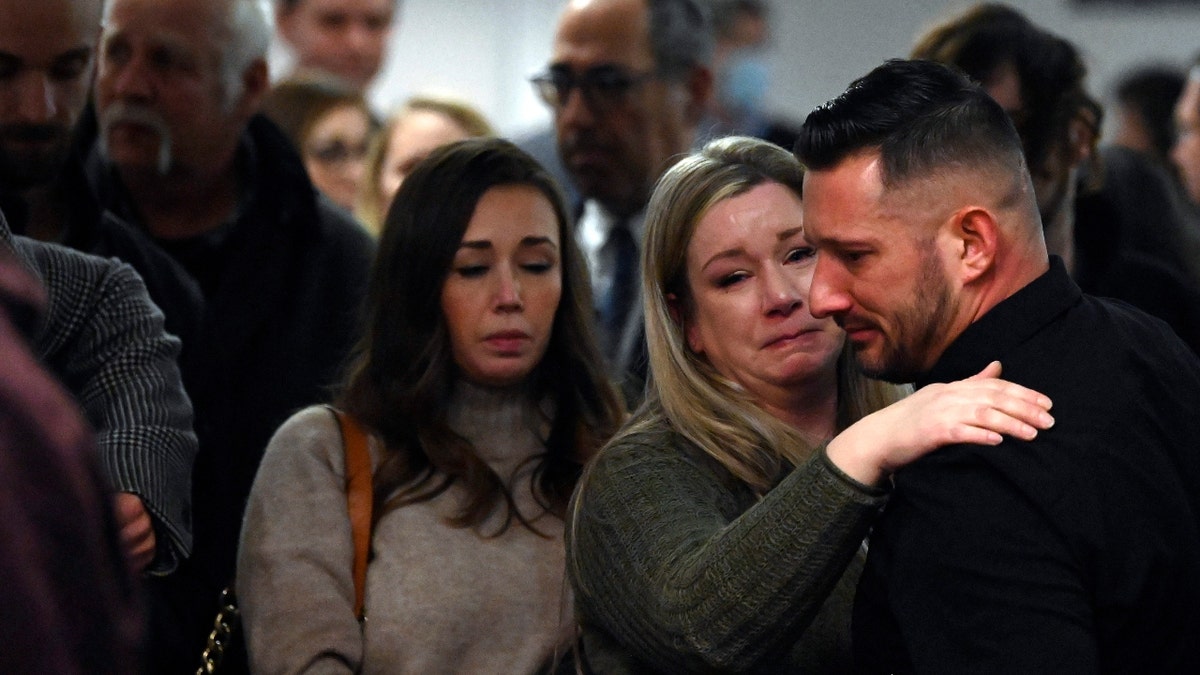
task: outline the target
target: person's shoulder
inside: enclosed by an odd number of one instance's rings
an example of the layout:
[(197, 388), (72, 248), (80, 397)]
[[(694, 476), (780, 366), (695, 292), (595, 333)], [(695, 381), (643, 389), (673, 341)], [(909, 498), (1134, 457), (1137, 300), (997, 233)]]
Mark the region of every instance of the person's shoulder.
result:
[[(1093, 342), (1105, 345), (1115, 353), (1135, 352), (1145, 355), (1152, 355), (1167, 362), (1178, 361), (1189, 362), (1197, 356), (1169, 323), (1175, 316), (1158, 316), (1145, 311), (1151, 307), (1140, 307), (1130, 303), (1139, 297), (1130, 290), (1121, 297), (1098, 297), (1084, 294), (1082, 305), (1095, 330), (1091, 331)], [(1123, 271), (1123, 275), (1138, 274), (1144, 287), (1140, 297), (1145, 297), (1145, 289), (1171, 290), (1174, 295), (1170, 300), (1164, 299), (1169, 305), (1172, 301), (1180, 303), (1179, 310), (1189, 310), (1179, 316), (1195, 321), (1197, 309), (1191, 304), (1200, 301), (1200, 293), (1186, 284), (1180, 285), (1175, 278), (1163, 273), (1162, 267), (1134, 264)], [(1169, 313), (1161, 310), (1165, 305), (1160, 305), (1159, 315)]]
[(100, 293), (117, 292), (134, 295), (146, 295), (145, 283), (136, 270), (129, 264), (118, 259), (103, 257), (80, 251), (58, 244), (40, 241), (16, 235), (14, 245), (32, 265), (53, 297), (60, 301), (69, 297), (81, 302)]
[(627, 425), (593, 458), (589, 473), (606, 481), (614, 480), (618, 482), (655, 480), (665, 474), (677, 477), (687, 475), (699, 477), (704, 476), (706, 481), (719, 481), (719, 471), (713, 461), (662, 417), (636, 419)]
[(334, 203), (321, 193), (316, 196), (316, 221), (318, 228), (323, 235), (336, 242), (340, 242), (348, 248), (363, 251), (373, 251), (375, 247), (375, 240), (360, 222), (344, 209)]
[(323, 405), (312, 405), (295, 412), (272, 435), (263, 458), (263, 467), (298, 467), (306, 459), (333, 466), (340, 466), (340, 452), (341, 444), (340, 431), (331, 409)]

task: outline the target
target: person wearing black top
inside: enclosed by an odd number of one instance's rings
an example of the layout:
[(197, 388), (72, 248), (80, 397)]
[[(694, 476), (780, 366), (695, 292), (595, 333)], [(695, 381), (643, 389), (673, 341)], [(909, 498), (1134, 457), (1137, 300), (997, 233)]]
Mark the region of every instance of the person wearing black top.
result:
[(869, 539), (869, 557), (855, 600), (853, 639), (857, 665), (863, 672), (1180, 673), (1200, 670), (1200, 447), (1200, 361), (1164, 323), (1126, 304), (1087, 296), (1068, 276), (1061, 259), (1047, 254), (1032, 184), (1013, 123), (994, 100), (956, 71), (928, 61), (890, 61), (852, 84), (845, 94), (808, 116), (796, 153), (806, 165), (804, 216), (807, 239), (820, 251), (810, 293), (813, 316), (833, 316), (847, 331), (860, 365), (872, 376), (929, 387), (968, 375), (992, 360), (1000, 360), (1005, 378), (1049, 395), (1056, 424), (1029, 442), (1008, 438), (995, 447), (966, 444), (947, 447), (896, 472), (893, 495)]

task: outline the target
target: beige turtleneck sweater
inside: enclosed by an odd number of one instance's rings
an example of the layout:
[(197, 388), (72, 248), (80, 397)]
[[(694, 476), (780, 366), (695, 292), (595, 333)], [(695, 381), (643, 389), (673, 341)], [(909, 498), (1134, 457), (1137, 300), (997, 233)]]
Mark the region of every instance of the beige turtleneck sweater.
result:
[[(366, 621), (362, 628), (353, 616), (352, 552), (344, 486), (342, 443), (331, 412), (317, 406), (297, 413), (278, 430), (268, 447), (248, 502), (239, 554), (237, 590), (254, 673), (532, 673), (572, 636), (571, 605), (563, 580), (562, 522), (546, 514), (534, 523), (548, 539), (515, 522), (499, 537), (488, 537), (502, 519), (498, 512), (480, 529), (453, 528), (444, 521), (456, 513), (463, 493), (457, 485), (433, 500), (392, 510), (379, 521), (373, 536), (366, 590)], [(450, 426), (473, 443), (480, 455), (501, 477), (512, 479), (514, 497), (525, 515), (539, 513), (529, 490), (530, 464), (513, 474), (524, 460), (543, 451), (544, 426), (521, 393), (459, 384), (449, 415)], [(372, 462), (377, 465), (381, 450), (378, 439), (371, 439)]]

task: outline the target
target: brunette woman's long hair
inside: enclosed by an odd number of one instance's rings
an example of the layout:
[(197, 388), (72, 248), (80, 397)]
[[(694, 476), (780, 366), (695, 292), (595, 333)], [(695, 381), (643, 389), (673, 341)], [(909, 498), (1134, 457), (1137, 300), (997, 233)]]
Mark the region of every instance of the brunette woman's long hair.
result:
[(496, 186), (523, 185), (537, 189), (551, 203), (559, 224), (562, 293), (545, 355), (530, 375), (526, 387), (539, 409), (552, 411), (544, 454), (536, 459), (532, 484), (535, 499), (546, 511), (561, 518), (584, 464), (617, 429), (624, 415), (620, 397), (607, 379), (594, 337), (589, 282), (582, 256), (576, 245), (558, 185), (535, 160), (507, 140), (491, 138), (461, 141), (435, 151), (406, 178), (388, 211), (369, 285), (364, 336), (357, 347), (338, 405), (376, 433), (387, 448), (374, 476), (375, 520), (394, 508), (430, 500), (457, 482), (469, 495), (450, 523), (457, 527), (480, 527), (498, 507), (507, 513), (497, 534), (506, 530), (514, 518), (531, 529), (530, 515), (517, 511), (507, 483), (479, 458), (470, 442), (448, 426), (447, 413), (458, 374), (441, 305), (441, 291), (474, 210), (484, 193)]

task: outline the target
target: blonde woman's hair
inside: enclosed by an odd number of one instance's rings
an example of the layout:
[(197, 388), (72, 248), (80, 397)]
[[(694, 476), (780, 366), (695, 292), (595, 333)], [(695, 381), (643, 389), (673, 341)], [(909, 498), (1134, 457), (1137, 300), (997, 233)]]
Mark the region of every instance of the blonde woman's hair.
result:
[(483, 114), (469, 103), (452, 98), (428, 95), (411, 97), (390, 117), (373, 139), (367, 154), (365, 172), (355, 210), (355, 215), (374, 235), (379, 235), (390, 204), (386, 203), (378, 188), (380, 177), (384, 170), (384, 163), (392, 134), (398, 123), (412, 113), (421, 111), (441, 114), (463, 130), (467, 137), (496, 137), (496, 132)]
[[(641, 267), (650, 371), (647, 403), (623, 433), (634, 433), (665, 418), (672, 427), (758, 494), (765, 494), (777, 480), (785, 462), (794, 466), (804, 462), (823, 439), (808, 438), (763, 410), (750, 396), (688, 347), (684, 327), (672, 315), (668, 297), (673, 296), (680, 312), (686, 318), (694, 306), (686, 270), (687, 250), (698, 223), (714, 205), (767, 182), (779, 183), (801, 196), (803, 168), (790, 153), (773, 144), (747, 137), (729, 137), (710, 142), (700, 150), (678, 162), (661, 177), (648, 204)], [(868, 379), (859, 372), (848, 344), (837, 361), (837, 428), (839, 432), (862, 417), (903, 397), (909, 389)]]

